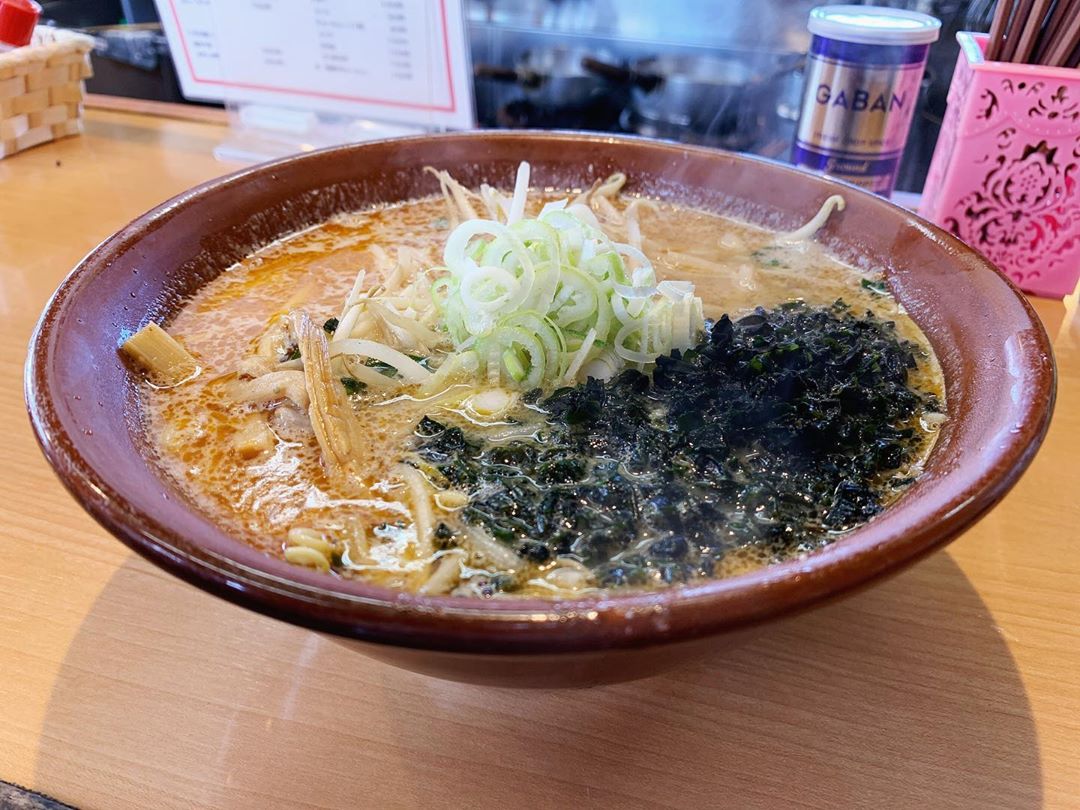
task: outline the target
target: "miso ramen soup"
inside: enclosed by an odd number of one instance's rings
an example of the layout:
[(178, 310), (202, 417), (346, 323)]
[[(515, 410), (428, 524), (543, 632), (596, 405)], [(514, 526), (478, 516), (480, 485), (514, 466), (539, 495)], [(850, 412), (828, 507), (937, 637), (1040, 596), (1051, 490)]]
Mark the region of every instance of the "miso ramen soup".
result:
[(528, 191), (528, 165), (523, 164), (514, 193), (460, 187), (447, 173), (435, 172), (442, 194), (341, 216), (268, 246), (198, 290), (166, 328), (141, 330), (123, 347), (146, 371), (145, 414), (162, 466), (188, 497), (240, 539), (270, 555), (334, 575), (431, 595), (572, 597), (617, 588), (647, 589), (734, 575), (814, 552), (875, 517), (917, 479), (945, 412), (942, 374), (925, 337), (892, 297), (883, 279), (837, 261), (813, 241), (813, 233), (841, 200), (833, 197), (808, 227), (783, 235), (705, 211), (625, 195), (621, 175), (563, 193)]

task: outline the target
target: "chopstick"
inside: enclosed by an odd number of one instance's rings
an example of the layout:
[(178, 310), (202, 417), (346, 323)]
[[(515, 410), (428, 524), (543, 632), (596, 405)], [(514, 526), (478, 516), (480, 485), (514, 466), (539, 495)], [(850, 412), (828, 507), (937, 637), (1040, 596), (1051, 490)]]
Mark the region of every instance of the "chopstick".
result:
[(986, 50), (985, 59), (992, 61), (999, 61), (1004, 37), (1008, 26), (1015, 0), (998, 0), (995, 11), (989, 35), (989, 42)]
[(1058, 67), (1076, 67), (1080, 62), (1080, 0), (998, 0), (991, 26), (985, 53), (985, 60), (1035, 64)]

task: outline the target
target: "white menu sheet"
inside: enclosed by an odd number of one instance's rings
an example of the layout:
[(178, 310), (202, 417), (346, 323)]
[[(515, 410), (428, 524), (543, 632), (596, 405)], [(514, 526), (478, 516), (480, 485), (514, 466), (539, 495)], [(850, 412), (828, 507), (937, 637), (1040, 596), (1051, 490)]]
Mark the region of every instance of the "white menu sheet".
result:
[(471, 78), (461, 0), (156, 0), (184, 96), (195, 99), (296, 107), (430, 127), (468, 128), (475, 125)]

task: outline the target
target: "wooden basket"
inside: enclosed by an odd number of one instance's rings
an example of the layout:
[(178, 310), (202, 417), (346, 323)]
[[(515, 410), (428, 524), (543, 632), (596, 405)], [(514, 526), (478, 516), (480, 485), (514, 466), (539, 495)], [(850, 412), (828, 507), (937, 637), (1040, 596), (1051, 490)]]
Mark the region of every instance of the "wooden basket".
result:
[(30, 45), (0, 54), (0, 158), (42, 143), (81, 132), (82, 101), (84, 92), (83, 80), (92, 75), (89, 56), (94, 41), (90, 37), (65, 30), (38, 27)]

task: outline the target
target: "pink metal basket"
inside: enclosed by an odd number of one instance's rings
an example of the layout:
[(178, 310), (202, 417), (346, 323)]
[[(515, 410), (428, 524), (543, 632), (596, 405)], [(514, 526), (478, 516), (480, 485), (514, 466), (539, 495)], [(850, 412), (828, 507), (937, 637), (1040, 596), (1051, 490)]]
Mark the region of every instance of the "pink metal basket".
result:
[(1027, 292), (1058, 299), (1071, 293), (1080, 279), (1080, 85), (1080, 70), (985, 61), (986, 36), (959, 32), (960, 54), (948, 97), (948, 107), (926, 181), (919, 212), (979, 250)]

